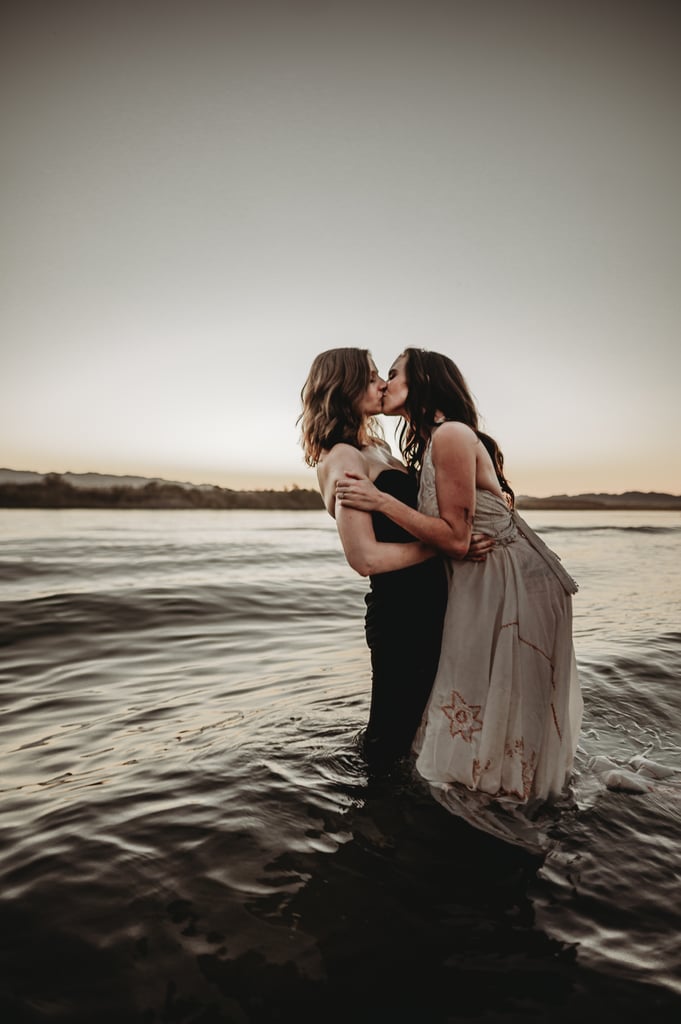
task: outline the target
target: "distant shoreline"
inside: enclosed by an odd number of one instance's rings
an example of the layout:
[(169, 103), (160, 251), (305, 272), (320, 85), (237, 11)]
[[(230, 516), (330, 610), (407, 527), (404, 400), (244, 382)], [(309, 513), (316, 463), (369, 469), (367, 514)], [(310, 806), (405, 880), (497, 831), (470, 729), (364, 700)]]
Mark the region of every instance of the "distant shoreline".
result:
[(601, 500), (584, 496), (563, 496), (540, 498), (521, 496), (516, 499), (516, 506), (519, 511), (545, 510), (608, 511), (681, 511), (681, 496), (656, 494), (647, 501), (645, 494), (638, 498), (625, 495), (603, 495)]
[[(153, 480), (132, 485), (128, 483), (91, 486), (73, 483), (55, 473), (27, 482), (0, 482), (0, 508), (89, 509), (222, 509), (319, 510), (325, 507), (317, 489), (305, 489), (294, 486), (289, 489), (235, 490), (217, 487), (197, 486)], [(515, 503), (519, 511), (547, 510), (576, 511), (681, 511), (681, 496), (654, 492), (626, 492), (620, 495), (604, 494), (560, 495), (543, 498), (519, 495)]]
[(0, 508), (91, 509), (211, 509), (218, 510), (241, 509), (320, 509), (324, 507), (319, 491), (294, 487), (289, 490), (264, 490), (240, 491), (214, 487), (196, 487), (152, 481), (142, 486), (119, 485), (90, 487), (76, 486), (53, 474), (48, 474), (43, 481), (27, 483), (0, 483)]

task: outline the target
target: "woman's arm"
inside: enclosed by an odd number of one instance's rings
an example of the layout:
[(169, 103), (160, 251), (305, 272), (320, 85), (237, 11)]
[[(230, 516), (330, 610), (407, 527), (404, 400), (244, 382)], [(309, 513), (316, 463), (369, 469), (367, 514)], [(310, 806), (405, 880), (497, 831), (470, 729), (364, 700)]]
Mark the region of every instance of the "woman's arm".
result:
[(376, 540), (370, 513), (339, 506), (337, 510), (336, 519), (338, 531), (345, 555), (349, 565), (362, 576), (374, 575), (412, 566), (434, 557), (436, 553), (434, 549), (418, 541), (401, 543), (381, 542)]
[(363, 577), (409, 567), (434, 557), (437, 552), (419, 541), (402, 543), (380, 542), (376, 540), (370, 513), (342, 506), (336, 495), (337, 483), (348, 473), (365, 475), (366, 471), (364, 460), (360, 452), (348, 445), (340, 444), (335, 446), (318, 469), (319, 484), (327, 509), (336, 520), (339, 535), (346, 559), (351, 567)]
[[(380, 511), (420, 540), (450, 557), (460, 559), (466, 556), (471, 543), (473, 518), (475, 510), (476, 455), (477, 435), (464, 424), (451, 422), (440, 425), (434, 436), (431, 451), (436, 477), (436, 486), (440, 516), (436, 517), (423, 514), (375, 488), (367, 479), (358, 479), (356, 474), (346, 475), (340, 485), (339, 506), (369, 511), (374, 510)], [(484, 542), (483, 547), (492, 548), (492, 540)]]

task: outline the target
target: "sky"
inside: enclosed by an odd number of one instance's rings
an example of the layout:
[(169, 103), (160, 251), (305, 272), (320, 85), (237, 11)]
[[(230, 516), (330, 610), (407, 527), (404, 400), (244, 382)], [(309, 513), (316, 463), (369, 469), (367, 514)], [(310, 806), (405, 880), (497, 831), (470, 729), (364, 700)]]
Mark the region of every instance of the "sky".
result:
[[(232, 487), (317, 486), (298, 444), (299, 393), (315, 354), (338, 345), (369, 348), (382, 372), (407, 345), (439, 350), (455, 359), (478, 402), (482, 425), (499, 440), (515, 493), (536, 495), (635, 490), (681, 493), (681, 116), (681, 8), (673, 2), (507, 0), (335, 3), (194, 1), (22, 2), (5, 5), (0, 53), (0, 466), (21, 470), (136, 474)], [(394, 421), (385, 421), (386, 435), (395, 450)]]

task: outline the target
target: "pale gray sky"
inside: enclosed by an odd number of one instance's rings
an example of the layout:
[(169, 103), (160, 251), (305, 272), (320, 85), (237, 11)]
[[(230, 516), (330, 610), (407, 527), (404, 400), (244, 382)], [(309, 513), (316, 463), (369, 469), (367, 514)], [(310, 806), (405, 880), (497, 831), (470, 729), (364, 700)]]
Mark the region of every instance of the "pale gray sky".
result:
[(0, 464), (17, 469), (138, 473), (235, 486), (316, 485), (297, 444), (299, 392), (314, 354), (335, 344), (369, 347), (382, 371), (407, 344), (437, 349), (456, 359), (477, 398), (486, 427), (504, 448), (510, 479), (519, 494), (642, 489), (680, 492), (681, 270), (681, 8), (666, 2), (440, 2), (388, 3), (73, 2), (8, 5), (0, 55), (2, 146), (0, 305)]

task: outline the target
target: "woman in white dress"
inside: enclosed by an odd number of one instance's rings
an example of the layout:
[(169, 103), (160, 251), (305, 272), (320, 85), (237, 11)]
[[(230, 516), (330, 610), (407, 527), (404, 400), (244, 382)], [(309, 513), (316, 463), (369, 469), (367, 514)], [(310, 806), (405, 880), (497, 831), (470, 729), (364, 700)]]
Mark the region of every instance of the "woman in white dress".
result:
[[(414, 744), (417, 770), (444, 804), (463, 812), (473, 793), (500, 804), (534, 808), (563, 794), (570, 779), (581, 721), (582, 703), (572, 639), (572, 595), (578, 588), (555, 555), (514, 511), (514, 495), (504, 475), (503, 457), (495, 441), (479, 430), (477, 412), (466, 383), (455, 364), (444, 355), (408, 348), (394, 363), (389, 374), (381, 411), (404, 418), (399, 444), (406, 464), (421, 472), (417, 511), (374, 489), (367, 477), (350, 473), (337, 483), (338, 501), (352, 508), (380, 512), (447, 557), (449, 592), (439, 664), (430, 699)], [(495, 537), (495, 548), (483, 562), (464, 560), (474, 531)]]

